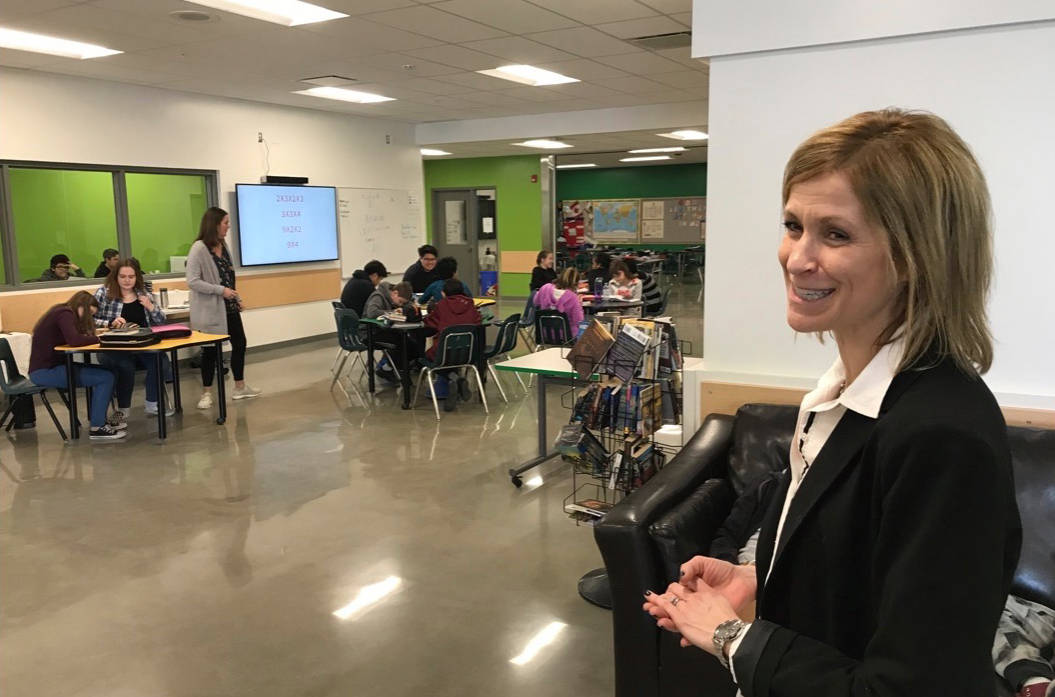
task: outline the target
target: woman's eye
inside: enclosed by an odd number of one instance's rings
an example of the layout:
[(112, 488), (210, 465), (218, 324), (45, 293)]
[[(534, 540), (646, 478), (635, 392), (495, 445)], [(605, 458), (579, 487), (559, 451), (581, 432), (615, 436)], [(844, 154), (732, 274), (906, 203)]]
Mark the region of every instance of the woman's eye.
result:
[(830, 240), (838, 242), (844, 242), (849, 240), (849, 236), (844, 232), (840, 230), (836, 229), (832, 229), (827, 232), (827, 236)]
[(790, 220), (785, 220), (782, 225), (791, 236), (796, 236), (801, 235), (802, 231), (802, 226), (798, 222)]

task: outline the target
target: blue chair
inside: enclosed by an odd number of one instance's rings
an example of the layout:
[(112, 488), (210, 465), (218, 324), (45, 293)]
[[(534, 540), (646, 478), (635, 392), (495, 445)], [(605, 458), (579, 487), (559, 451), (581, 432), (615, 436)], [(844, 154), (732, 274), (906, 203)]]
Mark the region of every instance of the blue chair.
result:
[[(480, 374), (477, 366), (482, 355), (483, 347), (483, 327), (479, 325), (454, 325), (443, 330), (437, 339), (437, 346), (434, 360), (422, 358), (423, 368), (419, 376), (412, 405), (416, 405), (420, 391), (422, 380), (427, 379), (437, 420), (440, 420), (439, 405), (432, 380), (433, 372), (471, 368), (475, 375), (485, 413), (489, 412)], [(457, 399), (457, 388), (453, 386), (449, 398)]]
[(10, 431), (14, 424), (15, 419), (11, 414), (19, 400), (28, 399), (32, 400), (33, 395), (39, 395), (45, 407), (63, 440), (68, 441), (67, 436), (52, 408), (46, 394), (47, 388), (35, 384), (26, 377), (21, 375), (9, 343), (6, 338), (0, 338), (0, 390), (8, 399), (9, 403), (7, 408), (0, 420), (0, 428), (11, 415), (11, 422), (7, 423), (6, 430)]
[[(497, 326), (497, 334), (494, 344), (485, 348), (484, 355), (489, 373), (497, 387), (503, 400), (508, 403), (503, 387), (493, 366), (493, 362), (500, 357), (507, 359), (509, 354), (516, 346), (518, 339), (517, 330), (520, 319), (520, 314), (513, 314), (508, 317)], [(518, 372), (514, 373), (524, 389), (527, 390)]]
[(533, 301), (535, 293), (530, 291), (523, 311), (520, 316), (518, 324), (518, 331), (525, 344), (530, 349), (533, 344), (533, 339), (530, 333), (534, 328), (534, 320), (536, 309)]
[[(367, 367), (362, 355), (367, 352), (367, 345), (359, 332), (359, 316), (354, 310), (335, 306), (334, 312), (341, 354), (339, 363), (330, 386), (331, 392), (335, 385), (340, 386), (345, 395), (350, 397), (340, 378), (349, 356), (355, 355), (349, 370), (350, 374), (358, 362), (362, 366), (361, 378)], [(375, 348), (380, 348), (395, 370), (396, 364), (389, 353), (389, 349), (395, 349), (392, 345), (378, 342), (374, 342)], [(355, 383), (349, 379), (349, 383), (355, 391), (362, 403), (364, 398)]]

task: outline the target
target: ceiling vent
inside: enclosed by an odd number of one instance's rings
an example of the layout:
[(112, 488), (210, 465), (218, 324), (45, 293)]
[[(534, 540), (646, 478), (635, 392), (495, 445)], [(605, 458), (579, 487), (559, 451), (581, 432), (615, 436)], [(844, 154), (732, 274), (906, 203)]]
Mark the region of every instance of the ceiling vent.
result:
[(171, 12), (170, 11), (169, 16), (179, 21), (196, 23), (197, 22), (206, 22), (215, 21), (216, 18), (205, 12), (193, 10), (180, 10)]
[(691, 31), (680, 32), (638, 37), (629, 39), (629, 42), (639, 47), (651, 50), (661, 50), (687, 47), (691, 46)]
[(349, 85), (358, 82), (356, 79), (337, 75), (329, 75), (300, 79), (301, 82), (323, 87), (340, 87)]

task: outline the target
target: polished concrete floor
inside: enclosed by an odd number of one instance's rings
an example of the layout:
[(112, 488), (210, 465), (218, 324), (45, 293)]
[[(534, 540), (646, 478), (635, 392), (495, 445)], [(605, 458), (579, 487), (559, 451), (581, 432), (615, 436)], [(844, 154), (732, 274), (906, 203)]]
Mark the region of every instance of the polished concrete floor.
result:
[[(589, 527), (578, 527), (561, 512), (572, 483), (556, 460), (518, 490), (511, 485), (506, 470), (532, 455), (536, 438), (535, 399), (507, 380), (508, 406), (489, 387), (490, 416), (474, 401), (437, 421), (424, 397), (415, 411), (401, 411), (395, 390), (381, 390), (366, 407), (328, 388), (334, 350), (330, 340), (251, 354), (246, 377), (265, 393), (258, 399), (233, 403), (224, 427), (194, 408), (196, 375), (184, 373), (185, 413), (171, 419), (168, 443), (158, 445), (154, 421), (143, 416), (138, 393), (127, 442), (64, 446), (41, 408), (36, 430), (12, 432), (0, 442), (0, 695), (7, 697), (281, 695), (457, 695), (612, 695), (611, 615), (576, 595), (579, 575), (602, 564)], [(675, 286), (671, 304), (687, 339), (699, 331), (698, 285)], [(550, 400), (551, 425), (565, 417), (558, 394)]]

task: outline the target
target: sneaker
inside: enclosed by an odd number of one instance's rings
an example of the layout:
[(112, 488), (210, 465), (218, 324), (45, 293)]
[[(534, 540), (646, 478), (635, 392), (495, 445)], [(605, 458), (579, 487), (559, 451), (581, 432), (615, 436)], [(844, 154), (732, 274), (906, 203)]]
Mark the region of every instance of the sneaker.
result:
[(235, 387), (232, 393), (232, 399), (236, 400), (252, 398), (259, 396), (261, 391), (253, 388), (246, 383), (242, 388)]
[(469, 384), (469, 381), (464, 377), (459, 377), (457, 382), (458, 392), (462, 401), (469, 401), (472, 395)]
[(116, 430), (122, 430), (127, 429), (126, 415), (124, 411), (120, 410), (115, 410), (107, 419), (107, 424)]
[(105, 423), (102, 427), (90, 429), (90, 440), (117, 440), (125, 438), (128, 433), (124, 430), (119, 430)]
[(444, 402), (443, 408), (445, 412), (452, 412), (456, 410), (458, 398), (456, 394), (450, 394), (447, 398), (443, 400)]
[[(145, 415), (157, 415), (159, 410), (157, 402), (146, 401), (145, 406)], [(175, 413), (175, 409), (171, 406), (167, 406), (165, 413), (166, 417), (172, 417)]]
[(201, 397), (197, 404), (198, 409), (204, 410), (212, 408), (213, 404), (212, 392), (204, 392)]
[(376, 372), (376, 376), (392, 385), (400, 382), (393, 369), (378, 369)]

